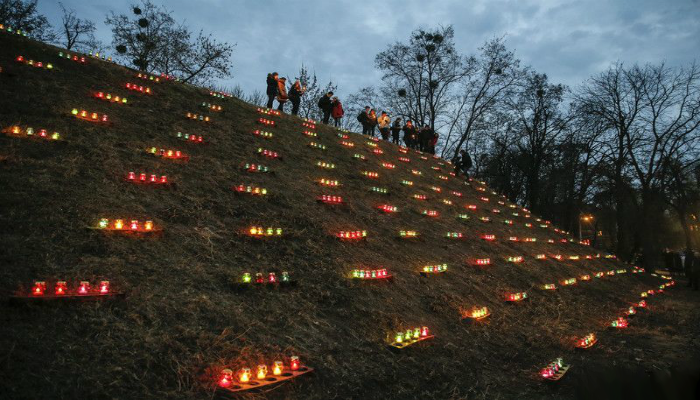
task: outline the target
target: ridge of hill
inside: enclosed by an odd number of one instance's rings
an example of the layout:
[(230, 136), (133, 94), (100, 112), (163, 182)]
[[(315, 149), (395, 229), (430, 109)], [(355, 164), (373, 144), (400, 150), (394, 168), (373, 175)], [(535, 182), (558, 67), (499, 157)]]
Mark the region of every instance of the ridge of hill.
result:
[[(113, 287), (126, 293), (125, 300), (23, 307), (1, 306), (0, 346), (5, 349), (0, 384), (8, 398), (210, 398), (219, 371), (296, 355), (317, 371), (261, 395), (282, 398), (444, 398), (535, 397), (571, 393), (572, 386), (550, 389), (537, 378), (537, 371), (560, 355), (576, 364), (603, 365), (619, 343), (633, 336), (604, 329), (646, 291), (664, 282), (579, 244), (521, 208), (516, 208), (475, 180), (469, 185), (451, 175), (448, 162), (351, 133), (345, 134), (322, 124), (307, 130), (299, 117), (259, 114), (255, 107), (233, 98), (216, 98), (204, 89), (165, 80), (158, 83), (138, 79), (134, 70), (88, 57), (85, 65), (57, 56), (61, 49), (0, 31), (0, 128), (31, 127), (60, 133), (61, 141), (3, 135), (0, 139), (0, 243), (0, 287), (3, 297), (38, 280), (110, 281)], [(243, 273), (288, 271), (298, 286), (282, 290), (236, 290)], [(158, 235), (121, 235), (94, 229), (101, 218), (152, 221), (164, 230)], [(386, 335), (415, 326), (428, 326), (437, 337), (396, 352), (386, 345)], [(394, 281), (360, 282), (348, 278), (353, 268), (382, 268), (392, 272)], [(170, 187), (152, 187), (124, 181), (129, 172), (167, 175)], [(574, 341), (591, 331), (600, 337), (600, 348), (584, 354), (574, 352)], [(157, 158), (147, 152), (150, 147), (180, 150), (190, 156), (187, 162)], [(485, 305), (493, 314), (477, 324), (462, 320), (460, 311)], [(654, 329), (655, 322), (667, 329), (671, 322), (640, 314), (628, 330)], [(70, 114), (73, 108), (108, 115), (109, 125), (84, 121)], [(258, 239), (245, 235), (251, 226), (282, 228), (282, 236)], [(628, 272), (561, 286), (565, 279), (624, 269)], [(242, 184), (266, 188), (266, 196), (237, 195), (231, 187)], [(338, 241), (335, 232), (367, 230), (366, 241)], [(529, 301), (511, 305), (503, 301), (509, 292), (528, 292)], [(448, 264), (445, 274), (420, 276), (422, 266)], [(128, 98), (127, 104), (112, 103), (93, 97), (97, 91)], [(317, 195), (342, 195), (344, 206), (318, 203)], [(19, 56), (53, 65), (51, 71), (14, 61)], [(269, 166), (271, 173), (249, 173), (242, 168), (247, 162)], [(126, 83), (149, 86), (151, 95), (125, 89)], [(183, 141), (176, 133), (201, 136), (206, 144)], [(385, 215), (376, 208), (383, 203), (399, 207), (399, 212)], [(256, 153), (259, 148), (278, 152), (282, 159), (267, 158)], [(418, 230), (417, 239), (399, 239), (400, 230)], [(210, 122), (185, 119), (187, 112), (210, 116)], [(322, 187), (317, 181), (322, 178), (340, 181), (337, 188)], [(476, 258), (490, 258), (491, 266), (473, 266)], [(253, 134), (256, 129), (273, 133), (269, 140)], [(223, 107), (217, 112), (201, 107), (203, 102)], [(275, 121), (275, 127), (256, 123), (260, 117)], [(549, 282), (561, 287), (552, 292), (539, 287)], [(448, 232), (462, 232), (462, 239), (447, 239)], [(523, 263), (507, 262), (509, 256), (524, 256)], [(378, 172), (378, 179), (367, 178), (360, 171)], [(438, 211), (436, 219), (421, 214), (423, 210)], [(319, 168), (318, 162), (333, 163), (334, 169)], [(370, 190), (371, 186), (387, 189), (388, 195)], [(481, 239), (483, 234), (496, 235), (494, 242)], [(316, 138), (303, 135), (304, 130), (317, 132)], [(310, 147), (309, 142), (320, 143), (325, 149)], [(427, 200), (413, 199), (414, 194), (426, 195)]]

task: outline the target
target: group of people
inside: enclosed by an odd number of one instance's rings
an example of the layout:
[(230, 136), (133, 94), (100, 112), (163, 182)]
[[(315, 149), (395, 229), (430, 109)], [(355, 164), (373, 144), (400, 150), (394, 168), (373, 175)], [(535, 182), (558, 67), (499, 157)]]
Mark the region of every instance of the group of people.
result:
[(402, 120), (399, 116), (392, 123), (391, 118), (387, 112), (383, 110), (378, 117), (376, 111), (367, 105), (364, 110), (356, 117), (362, 128), (362, 134), (374, 137), (376, 133), (377, 126), (382, 139), (387, 141), (391, 140), (394, 144), (399, 144), (399, 139), (403, 131), (403, 140), (406, 147), (435, 155), (435, 149), (438, 139), (439, 134), (427, 125), (420, 127), (415, 126), (411, 120), (407, 120), (405, 124), (402, 124)]
[(688, 280), (688, 286), (697, 291), (700, 287), (700, 254), (693, 252), (690, 248), (685, 251), (672, 252), (667, 249), (663, 253), (665, 266), (671, 273), (682, 271)]
[[(284, 106), (288, 100), (292, 103), (292, 109), (291, 113), (298, 116), (302, 96), (306, 93), (306, 89), (297, 78), (288, 91), (286, 84), (287, 79), (279, 76), (277, 72), (267, 74), (267, 88), (266, 92), (268, 99), (266, 107), (272, 109), (275, 99), (278, 103), (277, 110), (284, 112)], [(323, 123), (328, 124), (331, 116), (333, 117), (335, 126), (339, 128), (341, 119), (344, 115), (343, 106), (337, 96), (333, 96), (333, 92), (328, 92), (318, 100), (318, 106), (321, 110), (323, 114)]]
[(267, 108), (272, 108), (274, 99), (278, 101), (278, 110), (284, 113), (284, 106), (288, 100), (292, 103), (292, 114), (297, 116), (301, 102), (301, 98), (306, 91), (306, 87), (301, 85), (301, 83), (297, 78), (288, 91), (286, 85), (286, 78), (280, 77), (276, 71), (267, 75), (267, 88), (266, 92), (268, 99)]
[[(383, 140), (390, 140), (397, 145), (403, 131), (403, 141), (406, 147), (428, 153), (434, 154), (439, 135), (429, 126), (425, 124), (420, 127), (414, 125), (412, 121), (408, 119), (404, 125), (401, 118), (397, 118), (392, 122), (388, 113), (384, 111), (377, 117), (377, 111), (368, 106), (356, 117), (362, 128), (363, 134), (374, 137), (377, 126)], [(284, 113), (284, 106), (288, 100), (292, 103), (292, 115), (298, 115), (302, 97), (307, 88), (297, 79), (287, 91), (287, 79), (279, 76), (277, 72), (267, 74), (267, 108), (273, 108), (274, 100), (278, 102), (278, 110)], [(339, 127), (344, 114), (343, 104), (331, 90), (322, 96), (317, 104), (323, 115), (322, 121), (326, 124), (333, 118), (335, 127)]]
[(334, 120), (334, 127), (340, 127), (340, 122), (344, 114), (344, 110), (342, 104), (338, 98), (331, 90), (319, 99), (317, 106), (322, 110), (323, 116), (322, 120), (324, 124), (328, 124), (331, 116)]

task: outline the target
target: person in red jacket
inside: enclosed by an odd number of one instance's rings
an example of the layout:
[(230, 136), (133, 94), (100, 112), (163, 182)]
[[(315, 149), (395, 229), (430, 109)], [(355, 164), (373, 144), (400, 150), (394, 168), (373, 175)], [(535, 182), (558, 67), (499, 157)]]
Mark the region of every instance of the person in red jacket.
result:
[(333, 97), (332, 104), (332, 109), (331, 114), (333, 118), (335, 123), (335, 127), (339, 127), (340, 125), (340, 121), (344, 115), (344, 112), (342, 104), (339, 100), (337, 96)]

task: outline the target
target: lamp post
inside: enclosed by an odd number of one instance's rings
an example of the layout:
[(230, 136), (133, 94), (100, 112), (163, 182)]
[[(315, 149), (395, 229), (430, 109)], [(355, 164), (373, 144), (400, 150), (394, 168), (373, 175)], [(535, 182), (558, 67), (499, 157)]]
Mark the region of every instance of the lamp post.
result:
[(585, 215), (581, 214), (579, 218), (578, 225), (579, 235), (579, 241), (582, 241), (582, 224), (581, 220), (587, 223), (592, 221), (594, 218), (591, 214)]

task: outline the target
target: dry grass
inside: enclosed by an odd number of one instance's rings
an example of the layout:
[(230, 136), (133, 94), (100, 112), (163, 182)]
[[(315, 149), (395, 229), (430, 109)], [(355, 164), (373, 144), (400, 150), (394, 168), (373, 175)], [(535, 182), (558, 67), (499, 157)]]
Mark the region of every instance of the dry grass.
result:
[[(129, 293), (123, 302), (33, 307), (0, 306), (3, 324), (0, 328), (0, 398), (212, 398), (211, 375), (224, 365), (238, 366), (295, 354), (317, 369), (314, 375), (247, 398), (519, 398), (571, 396), (580, 380), (574, 377), (553, 388), (538, 382), (535, 371), (559, 355), (572, 359), (578, 369), (588, 365), (612, 365), (621, 355), (635, 354), (629, 343), (639, 340), (650, 348), (662, 344), (666, 369), (686, 352), (698, 350), (697, 337), (674, 330), (673, 310), (697, 336), (698, 310), (688, 311), (687, 302), (652, 299), (668, 312), (639, 317), (626, 333), (604, 331), (606, 324), (643, 290), (658, 284), (653, 277), (627, 274), (545, 293), (534, 286), (621, 265), (605, 260), (570, 262), (534, 261), (534, 253), (590, 254), (594, 250), (574, 244), (547, 245), (545, 239), (562, 237), (550, 230), (524, 228), (525, 218), (515, 216), (516, 226), (501, 224), (509, 209), (499, 216), (483, 209), (477, 192), (454, 178), (446, 183), (415, 153), (409, 166), (397, 161), (397, 147), (381, 142), (385, 155), (375, 156), (359, 135), (351, 134), (355, 149), (342, 148), (334, 130), (319, 124), (317, 141), (329, 147), (324, 151), (309, 148), (298, 118), (279, 116), (272, 141), (254, 137), (255, 108), (236, 99), (223, 101), (210, 97), (201, 89), (174, 83), (149, 84), (156, 94), (152, 98), (124, 90), (123, 83), (136, 80), (132, 70), (93, 60), (86, 67), (56, 57), (57, 49), (3, 33), (0, 37), (0, 125), (22, 124), (59, 131), (68, 141), (61, 144), (0, 137), (0, 289), (6, 294), (35, 279), (108, 279)], [(166, 228), (162, 236), (137, 240), (85, 229), (100, 217), (152, 218)], [(288, 270), (300, 283), (294, 290), (236, 292), (231, 284), (243, 271)], [(436, 339), (393, 353), (383, 342), (387, 332), (414, 325), (429, 325)], [(358, 265), (385, 266), (397, 275), (393, 283), (362, 284), (346, 280), (347, 271)], [(120, 181), (128, 171), (164, 173), (177, 184), (170, 189), (136, 187)], [(182, 164), (150, 158), (143, 153), (147, 146), (177, 148), (191, 154), (191, 162)], [(283, 239), (252, 240), (239, 233), (252, 223), (285, 228)], [(72, 107), (107, 113), (115, 124), (107, 128), (68, 118)], [(211, 114), (210, 125), (184, 119), (186, 111), (199, 112), (202, 100), (222, 105), (225, 111)], [(572, 351), (574, 337), (596, 330), (602, 339), (598, 348), (585, 354)], [(494, 314), (482, 324), (460, 322), (459, 309), (487, 305)], [(365, 243), (340, 243), (330, 234), (341, 229), (367, 229), (371, 235)], [(231, 185), (252, 182), (271, 191), (267, 198), (235, 197)], [(128, 96), (130, 106), (110, 105), (88, 97), (96, 89)], [(54, 72), (35, 70), (11, 62), (17, 54), (54, 63)], [(482, 233), (495, 233), (498, 238), (536, 236), (539, 243), (486, 243), (476, 238)], [(443, 276), (421, 278), (415, 271), (424, 264), (448, 263), (450, 271)], [(339, 193), (350, 203), (340, 209), (315, 203), (316, 194)], [(506, 290), (528, 291), (532, 300), (515, 306), (501, 302)], [(202, 147), (176, 141), (175, 132), (203, 134), (210, 144)], [(245, 161), (267, 164), (276, 173), (253, 175), (239, 170)], [(470, 221), (460, 222), (454, 216), (469, 202), (481, 207)], [(283, 160), (263, 160), (253, 153), (258, 146), (281, 152)], [(466, 259), (490, 256), (495, 264), (482, 270), (465, 264)], [(423, 237), (413, 242), (395, 239), (399, 229), (417, 229)], [(323, 177), (340, 179), (342, 188), (322, 190), (313, 180)], [(401, 213), (381, 216), (374, 207), (384, 201), (399, 206)], [(507, 255), (526, 255), (526, 263), (512, 266), (502, 261)], [(467, 240), (451, 241), (441, 237), (448, 231), (465, 231)], [(442, 217), (432, 220), (417, 214), (423, 208), (438, 209)], [(322, 171), (314, 165), (319, 159), (337, 164), (334, 171)], [(359, 176), (360, 168), (381, 172), (377, 181)], [(369, 186), (388, 187), (390, 196), (369, 193)], [(414, 192), (430, 196), (428, 203), (409, 199)], [(489, 214), (496, 222), (484, 225), (475, 217)], [(395, 171), (379, 167), (381, 160), (397, 163)], [(368, 162), (353, 161), (355, 152), (367, 155)], [(442, 196), (430, 191), (430, 185), (443, 186)], [(401, 178), (415, 181), (413, 188), (400, 185)], [(449, 190), (463, 191), (462, 200), (449, 195)], [(452, 198), (456, 206), (442, 205), (440, 198)], [(423, 177), (412, 176), (410, 168), (423, 170)]]

